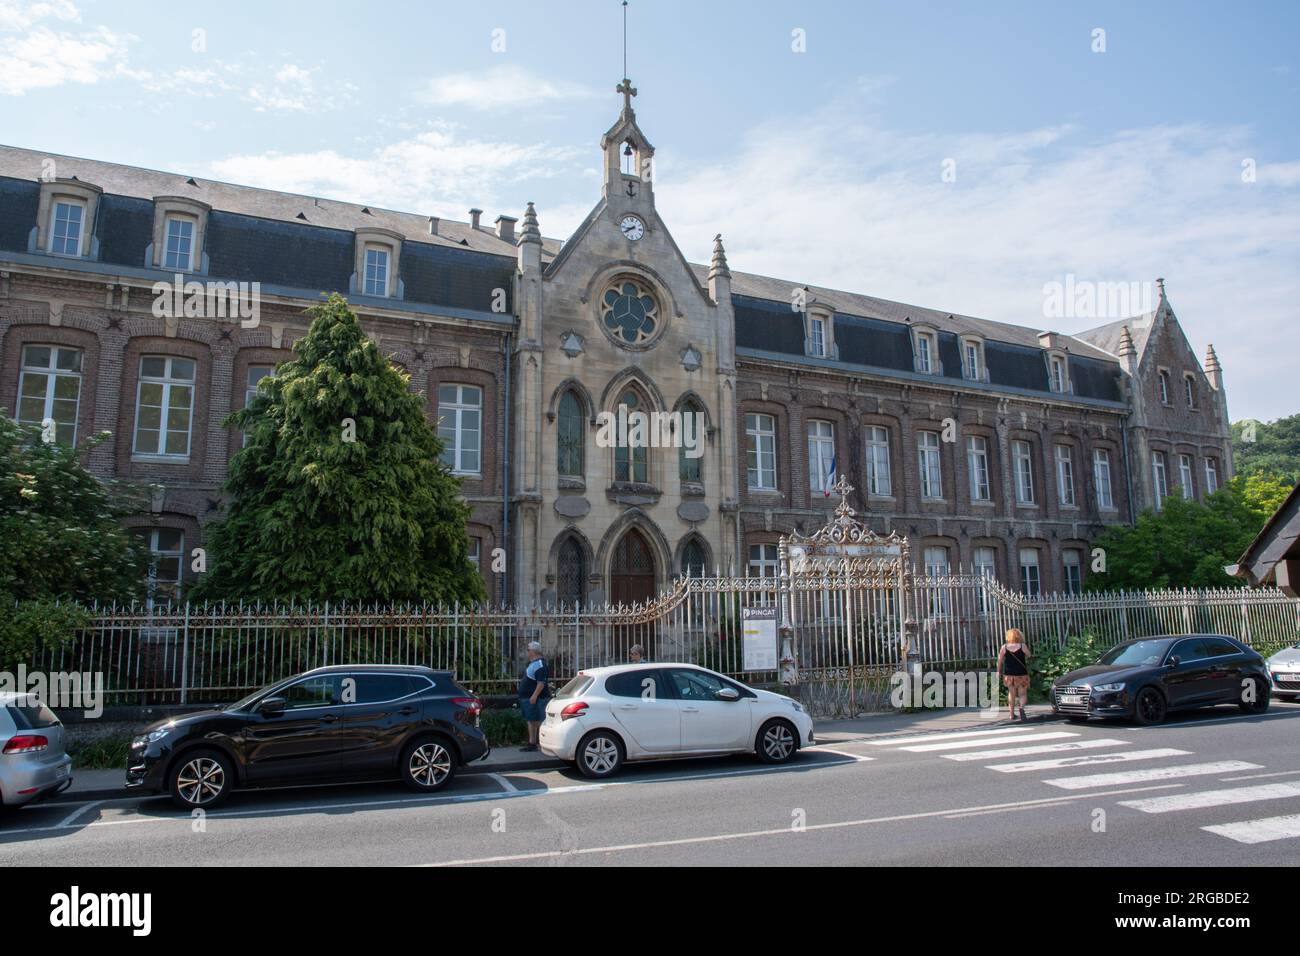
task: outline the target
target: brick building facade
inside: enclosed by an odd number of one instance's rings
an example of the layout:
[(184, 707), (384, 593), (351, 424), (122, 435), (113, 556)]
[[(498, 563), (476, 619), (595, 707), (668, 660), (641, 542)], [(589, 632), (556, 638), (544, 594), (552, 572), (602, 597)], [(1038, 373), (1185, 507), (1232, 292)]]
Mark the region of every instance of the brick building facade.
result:
[[(303, 311), (325, 292), (344, 292), (369, 333), (427, 401), (473, 513), (468, 534), (493, 598), (521, 604), (645, 598), (682, 572), (771, 573), (780, 535), (821, 525), (836, 501), (824, 489), (838, 472), (854, 484), (857, 510), (875, 529), (908, 534), (918, 560), (931, 568), (978, 565), (1018, 588), (1076, 589), (1089, 572), (1088, 543), (1102, 529), (1187, 488), (1200, 498), (1232, 476), (1230, 433), (1222, 373), (1211, 346), (1202, 369), (1163, 291), (1153, 312), (1073, 335), (1000, 323), (730, 270), (720, 236), (708, 265), (687, 262), (656, 211), (652, 148), (637, 124), (628, 87), (618, 122), (602, 137), (603, 193), (587, 218), (565, 242), (542, 238), (535, 208), (485, 226), (477, 209), (460, 222), (12, 148), (0, 148), (0, 408), (26, 422), (54, 421), (61, 442), (113, 433), (87, 455), (93, 472), (149, 487), (150, 509), (129, 522), (150, 540), (162, 580), (190, 573), (184, 559), (222, 506), (222, 483), (241, 436), (222, 422), (307, 330)], [(694, 460), (671, 448), (607, 448), (598, 443), (600, 415), (623, 407), (701, 415), (704, 455)], [(189, 283), (260, 283), (259, 319), (159, 314), (154, 286), (179, 274)], [(498, 547), (508, 569), (489, 570)]]

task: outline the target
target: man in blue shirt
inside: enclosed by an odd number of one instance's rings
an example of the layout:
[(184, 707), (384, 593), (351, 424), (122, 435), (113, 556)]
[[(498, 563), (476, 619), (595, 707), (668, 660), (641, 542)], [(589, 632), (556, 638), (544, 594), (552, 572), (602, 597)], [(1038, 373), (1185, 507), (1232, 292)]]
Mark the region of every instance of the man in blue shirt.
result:
[(527, 651), (528, 662), (520, 676), (518, 686), (518, 695), (520, 708), (528, 727), (528, 743), (520, 749), (526, 751), (537, 751), (540, 726), (544, 718), (546, 702), (551, 696), (549, 685), (549, 673), (542, 655), (542, 647), (540, 642), (534, 641), (528, 644)]

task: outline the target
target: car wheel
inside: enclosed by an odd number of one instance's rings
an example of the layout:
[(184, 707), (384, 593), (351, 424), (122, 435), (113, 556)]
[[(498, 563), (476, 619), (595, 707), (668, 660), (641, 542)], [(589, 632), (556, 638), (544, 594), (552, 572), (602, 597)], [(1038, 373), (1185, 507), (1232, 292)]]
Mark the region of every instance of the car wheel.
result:
[(755, 751), (760, 760), (766, 763), (775, 764), (785, 763), (791, 759), (798, 750), (798, 736), (796, 730), (786, 720), (774, 719), (763, 724), (756, 737)]
[(614, 775), (620, 768), (625, 758), (625, 750), (622, 742), (617, 735), (605, 730), (597, 730), (586, 735), (579, 743), (577, 750), (577, 765), (583, 775), (592, 779), (603, 779)]
[(235, 777), (230, 759), (219, 751), (203, 749), (185, 752), (174, 763), (169, 773), (169, 788), (174, 805), (187, 810), (209, 810), (218, 806), (226, 800), (235, 783)]
[(434, 792), (443, 788), (454, 778), (457, 768), (457, 758), (454, 748), (447, 740), (437, 737), (425, 737), (411, 741), (404, 749), (400, 758), (399, 768), (402, 781), (409, 789), (424, 793)]
[(1161, 692), (1153, 687), (1147, 687), (1140, 691), (1135, 702), (1134, 711), (1134, 717), (1139, 724), (1146, 725), (1158, 724), (1164, 721), (1167, 713), (1167, 704)]
[(1269, 706), (1269, 693), (1267, 687), (1263, 686), (1261, 681), (1256, 678), (1248, 678), (1253, 688), (1253, 700), (1248, 701), (1244, 698), (1238, 701), (1238, 705), (1243, 712), (1250, 714), (1260, 714), (1266, 712)]

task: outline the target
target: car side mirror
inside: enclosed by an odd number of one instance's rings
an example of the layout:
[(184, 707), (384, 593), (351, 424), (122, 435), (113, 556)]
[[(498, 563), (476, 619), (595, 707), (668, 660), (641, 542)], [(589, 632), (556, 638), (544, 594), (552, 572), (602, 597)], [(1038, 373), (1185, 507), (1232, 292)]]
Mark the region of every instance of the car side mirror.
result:
[(1171, 668), (1177, 667), (1181, 662), (1181, 658), (1177, 655), (1173, 655), (1168, 659), (1167, 666)]
[(724, 687), (715, 692), (715, 699), (723, 701), (733, 702), (740, 699), (740, 695), (738, 691), (730, 687)]
[(282, 714), (286, 707), (286, 699), (283, 697), (276, 696), (263, 699), (258, 706), (258, 712), (263, 715), (270, 716)]

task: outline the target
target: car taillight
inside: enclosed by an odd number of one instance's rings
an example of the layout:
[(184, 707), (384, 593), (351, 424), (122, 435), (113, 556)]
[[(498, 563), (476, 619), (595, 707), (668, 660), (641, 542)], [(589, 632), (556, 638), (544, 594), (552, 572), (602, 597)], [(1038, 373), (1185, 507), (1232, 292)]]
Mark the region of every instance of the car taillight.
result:
[(481, 714), (482, 708), (482, 702), (478, 698), (470, 697), (458, 697), (452, 699), (452, 703), (465, 707), (473, 717), (477, 717)]
[(560, 715), (562, 720), (574, 718), (583, 715), (590, 705), (583, 701), (578, 701), (565, 706), (562, 710)]
[(3, 748), (3, 754), (16, 754), (36, 752), (44, 750), (48, 747), (48, 739), (42, 735), (18, 735), (11, 738)]

